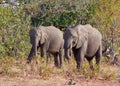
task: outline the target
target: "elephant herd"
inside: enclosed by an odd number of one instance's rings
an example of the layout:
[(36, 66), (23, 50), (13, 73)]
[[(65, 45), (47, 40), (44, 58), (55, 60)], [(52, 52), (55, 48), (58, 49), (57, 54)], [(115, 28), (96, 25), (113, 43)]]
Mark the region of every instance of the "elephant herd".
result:
[(53, 55), (54, 57), (54, 63), (56, 67), (61, 67), (62, 65), (62, 60), (64, 56), (69, 62), (70, 58), (70, 51), (72, 50), (77, 67), (79, 70), (82, 66), (84, 57), (87, 59), (90, 65), (90, 68), (93, 69), (92, 60), (94, 56), (96, 60), (96, 63), (99, 67), (100, 61), (101, 56), (102, 58), (102, 36), (100, 32), (96, 29), (92, 27), (92, 26), (88, 24), (84, 25), (83, 25), (80, 24), (75, 26), (66, 28), (65, 32), (64, 33), (57, 28), (53, 26), (41, 26), (31, 29), (29, 33), (30, 37), (30, 41), (32, 45), (32, 47), (29, 55), (27, 59), (30, 63), (32, 59), (36, 57), (38, 48), (40, 48), (40, 53), (41, 57), (47, 57), (47, 53), (49, 53)]

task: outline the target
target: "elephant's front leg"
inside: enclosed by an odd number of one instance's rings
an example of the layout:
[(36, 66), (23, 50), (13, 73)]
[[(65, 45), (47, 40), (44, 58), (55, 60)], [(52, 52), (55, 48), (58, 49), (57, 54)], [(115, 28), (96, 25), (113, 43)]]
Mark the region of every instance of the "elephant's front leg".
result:
[(41, 46), (41, 57), (45, 57), (46, 59), (46, 48), (43, 46)]
[(81, 48), (79, 49), (72, 48), (75, 60), (76, 60), (77, 68), (78, 69), (80, 69), (82, 65), (83, 53), (82, 55)]
[(41, 47), (41, 57), (43, 58), (41, 58), (44, 63), (44, 57), (46, 60), (46, 66), (47, 64), (47, 52), (45, 47)]
[(81, 69), (82, 67), (83, 61), (83, 57), (84, 59), (87, 47), (87, 40), (78, 50), (77, 48), (75, 54), (77, 55), (74, 55), (76, 59), (77, 67), (77, 69)]
[(81, 49), (79, 49), (76, 54), (75, 57), (76, 55), (75, 59), (76, 57), (77, 69), (79, 69), (79, 71), (82, 67), (83, 62), (84, 54)]

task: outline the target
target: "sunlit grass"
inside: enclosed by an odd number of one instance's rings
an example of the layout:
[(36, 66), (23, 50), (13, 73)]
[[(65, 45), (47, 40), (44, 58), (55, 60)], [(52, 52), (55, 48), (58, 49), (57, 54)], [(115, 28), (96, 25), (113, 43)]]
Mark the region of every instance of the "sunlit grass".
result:
[(85, 78), (92, 79), (92, 78), (95, 79), (101, 79), (108, 80), (115, 79), (117, 75), (116, 73), (116, 69), (115, 69), (114, 65), (106, 64), (106, 62), (103, 57), (101, 62), (100, 69), (99, 71), (95, 63), (95, 60), (93, 60), (94, 68), (96, 69), (92, 70), (90, 69), (89, 64), (87, 60), (84, 60), (83, 65), (83, 67), (78, 71), (76, 68), (76, 63), (74, 59), (72, 57), (70, 62), (69, 64), (66, 60), (66, 62), (63, 62), (63, 64), (62, 68), (56, 68), (54, 65), (54, 61), (53, 57), (50, 58), (46, 64), (46, 59), (44, 58), (39, 57), (41, 56), (37, 56), (37, 58), (33, 60), (32, 61), (30, 64), (27, 64), (26, 61), (26, 57), (17, 58), (13, 57), (0, 58), (0, 74), (7, 76), (14, 77), (21, 77), (21, 76), (23, 77), (35, 75), (39, 76), (39, 78), (44, 79), (45, 79), (45, 80), (50, 78), (55, 75), (62, 76), (63, 76), (63, 77), (67, 75), (69, 77), (71, 76), (76, 77), (81, 76)]

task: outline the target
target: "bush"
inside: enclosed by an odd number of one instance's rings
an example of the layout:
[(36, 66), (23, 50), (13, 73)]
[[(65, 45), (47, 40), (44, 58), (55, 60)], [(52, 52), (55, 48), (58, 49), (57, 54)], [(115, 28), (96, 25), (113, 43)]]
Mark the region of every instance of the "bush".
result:
[(28, 32), (31, 26), (30, 25), (30, 16), (26, 16), (25, 13), (24, 8), (23, 10), (23, 5), (18, 6), (20, 7), (15, 8), (9, 7), (11, 6), (7, 7), (0, 7), (0, 33), (1, 31), (0, 36), (0, 57), (11, 56), (13, 56), (15, 52), (14, 49), (15, 48), (16, 48), (18, 52), (17, 52), (19, 56), (24, 55), (26, 55), (28, 50), (30, 49), (27, 49), (31, 46), (28, 46), (29, 44)]
[[(0, 7), (0, 32), (3, 32), (1, 33), (0, 34), (0, 57), (9, 56), (14, 56), (14, 54), (16, 55), (14, 51), (17, 50), (18, 52), (17, 51), (18, 56), (22, 56), (27, 55), (30, 47), (29, 40), (28, 31), (30, 30), (31, 26), (37, 26), (42, 25), (47, 26), (51, 25), (55, 26), (60, 29), (64, 31), (66, 27), (71, 26), (73, 26), (79, 23), (84, 24), (88, 23), (99, 29), (103, 36), (103, 40), (104, 38), (106, 40), (110, 38), (114, 39), (114, 45), (116, 49), (120, 44), (119, 43), (120, 40), (119, 37), (120, 30), (119, 29), (120, 25), (119, 24), (119, 16), (118, 14), (120, 10), (118, 9), (119, 5), (119, 1), (111, 0), (112, 1), (104, 0), (97, 0), (99, 1), (93, 0), (28, 0), (30, 1), (26, 0), (25, 4), (23, 4), (21, 3), (25, 0), (20, 0), (21, 5), (20, 6), (13, 9), (12, 7)], [(118, 20), (117, 21), (116, 25), (114, 25), (114, 19)]]
[(40, 0), (39, 4), (38, 2), (34, 2), (31, 4), (26, 4), (26, 11), (27, 13), (32, 15), (31, 22), (32, 20), (32, 25), (34, 26), (43, 25), (47, 26), (49, 25), (53, 25), (59, 28), (59, 29), (63, 29), (63, 30), (67, 27), (71, 25), (75, 25), (79, 19), (80, 17), (80, 20), (82, 16), (82, 22), (83, 20), (82, 24), (89, 23), (94, 23), (94, 19), (91, 19), (91, 17), (93, 17), (95, 13), (95, 9), (97, 8), (98, 4), (98, 2), (93, 0), (87, 1), (89, 0), (73, 0), (75, 1), (71, 0)]

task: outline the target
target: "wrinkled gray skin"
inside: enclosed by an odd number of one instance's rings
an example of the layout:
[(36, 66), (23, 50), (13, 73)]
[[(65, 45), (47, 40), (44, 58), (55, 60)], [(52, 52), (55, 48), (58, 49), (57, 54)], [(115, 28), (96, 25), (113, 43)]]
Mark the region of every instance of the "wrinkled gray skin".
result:
[[(32, 59), (33, 58), (35, 58), (36, 57), (38, 48), (40, 47), (41, 53), (41, 57), (46, 57), (46, 54), (47, 52), (53, 54), (54, 56), (54, 63), (56, 67), (61, 67), (62, 65), (62, 60), (64, 52), (63, 50), (64, 42), (63, 35), (61, 31), (55, 27), (53, 26), (45, 26), (47, 27), (43, 26), (39, 26), (39, 27), (32, 29), (31, 29), (29, 33), (30, 37), (30, 41), (32, 45), (32, 47), (30, 53), (28, 57), (28, 59), (29, 63)], [(60, 61), (59, 63), (58, 61), (58, 56)]]
[(69, 61), (70, 57), (70, 53), (69, 55), (70, 49), (72, 49), (74, 56), (75, 60), (76, 60), (77, 67), (79, 70), (82, 66), (83, 59), (84, 57), (89, 61), (90, 67), (92, 70), (93, 68), (92, 60), (95, 55), (96, 59), (96, 65), (97, 63), (99, 67), (99, 65), (101, 56), (102, 56), (102, 37), (100, 32), (91, 26), (92, 25), (86, 24), (88, 25), (79, 25), (72, 27), (68, 27), (65, 32), (64, 35), (64, 39), (65, 41), (64, 46), (65, 52), (65, 56)]

